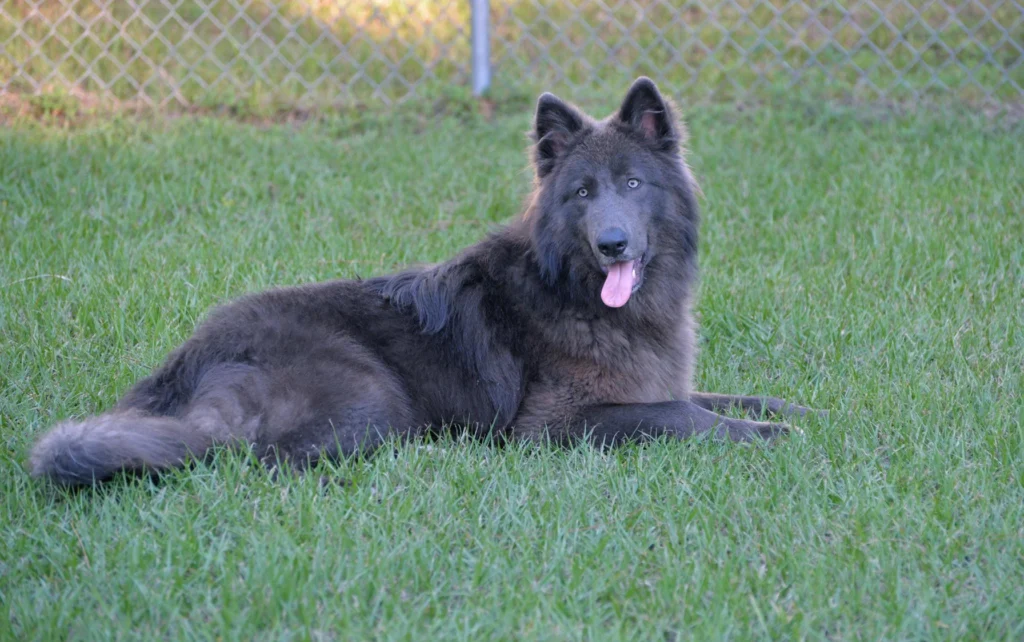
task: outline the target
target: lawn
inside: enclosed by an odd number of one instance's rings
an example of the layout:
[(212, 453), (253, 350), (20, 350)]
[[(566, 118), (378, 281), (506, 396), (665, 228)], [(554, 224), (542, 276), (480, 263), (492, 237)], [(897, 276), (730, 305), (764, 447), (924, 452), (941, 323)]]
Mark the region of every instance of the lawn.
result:
[(185, 337), (213, 303), (266, 286), (387, 273), (405, 264), (442, 260), (516, 213), (531, 182), (524, 155), (527, 110), (488, 121), (443, 117), (427, 126), (409, 119), (260, 126), (219, 120), (108, 121), (73, 130), (21, 125), (0, 132), (0, 639), (220, 639), (224, 640), (495, 639), (1021, 639), (1024, 635), (1024, 301), (1024, 125), (943, 113), (898, 115), (794, 104), (743, 112), (718, 107), (691, 114), (691, 161), (703, 187), (700, 387), (716, 391), (768, 393), (833, 412), (829, 419), (804, 422), (804, 434), (765, 448), (706, 442), (664, 443), (603, 453), (583, 446), (569, 451), (443, 441), (402, 446), (368, 461), (346, 462), (307, 477), (276, 480), (240, 455), (152, 482), (124, 481), (98, 491), (66, 494), (29, 479), (23, 465), (32, 439), (58, 419), (101, 411)]

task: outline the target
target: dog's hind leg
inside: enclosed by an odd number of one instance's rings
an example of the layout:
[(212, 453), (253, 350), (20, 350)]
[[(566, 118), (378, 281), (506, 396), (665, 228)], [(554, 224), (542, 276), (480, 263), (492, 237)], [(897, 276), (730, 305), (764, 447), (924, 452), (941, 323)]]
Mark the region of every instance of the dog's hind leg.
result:
[(688, 400), (704, 409), (717, 413), (722, 413), (733, 409), (737, 409), (754, 418), (769, 417), (803, 417), (816, 414), (814, 410), (773, 397), (766, 397), (693, 392), (689, 395)]
[(250, 437), (260, 456), (270, 467), (286, 461), (292, 469), (303, 470), (320, 459), (371, 455), (389, 436), (408, 438), (418, 433), (413, 406), (395, 374), (374, 356), (353, 343), (339, 350), (302, 363), (279, 367), (268, 373), (268, 385), (255, 434)]
[(285, 462), (294, 470), (302, 471), (322, 457), (332, 458), (371, 454), (394, 430), (404, 436), (411, 432), (411, 416), (408, 401), (384, 367), (350, 353), (304, 363), (264, 368), (242, 365), (222, 365), (208, 373), (185, 414), (186, 420), (214, 443), (249, 445), (267, 467), (276, 467)]

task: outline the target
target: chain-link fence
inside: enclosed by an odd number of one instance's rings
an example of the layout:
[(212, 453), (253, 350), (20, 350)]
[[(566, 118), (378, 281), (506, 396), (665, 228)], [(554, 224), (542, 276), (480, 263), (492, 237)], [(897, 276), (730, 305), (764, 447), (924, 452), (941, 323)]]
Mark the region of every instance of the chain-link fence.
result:
[[(940, 96), (984, 102), (1020, 102), (1024, 97), (1024, 0), (857, 0), (852, 2), (800, 0), (491, 0), (484, 20), (475, 20), (476, 32), (489, 46), (492, 87), (562, 88), (575, 91), (621, 88), (638, 73), (650, 75), (682, 98), (713, 100), (742, 98), (763, 90), (807, 87), (872, 100), (919, 100)], [(472, 43), (471, 0), (0, 0), (0, 94), (19, 95), (64, 91), (144, 105), (197, 105), (244, 101), (282, 101), (287, 104), (335, 104), (378, 100), (390, 102), (470, 84)]]

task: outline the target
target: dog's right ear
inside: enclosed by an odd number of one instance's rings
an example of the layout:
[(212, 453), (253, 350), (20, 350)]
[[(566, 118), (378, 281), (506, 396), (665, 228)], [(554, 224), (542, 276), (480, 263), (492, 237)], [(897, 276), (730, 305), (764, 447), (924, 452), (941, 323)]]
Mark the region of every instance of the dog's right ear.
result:
[(534, 159), (538, 177), (543, 178), (553, 169), (558, 156), (565, 150), (571, 140), (584, 126), (583, 116), (574, 108), (550, 93), (545, 92), (538, 99), (533, 136), (535, 143)]

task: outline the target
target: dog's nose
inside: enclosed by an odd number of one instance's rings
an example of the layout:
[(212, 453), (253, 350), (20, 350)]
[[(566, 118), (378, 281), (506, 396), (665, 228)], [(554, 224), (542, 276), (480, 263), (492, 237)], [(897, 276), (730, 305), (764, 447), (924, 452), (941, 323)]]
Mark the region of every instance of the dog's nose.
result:
[(617, 258), (623, 254), (628, 244), (628, 238), (625, 231), (618, 227), (614, 227), (605, 230), (600, 233), (597, 239), (597, 247), (601, 253), (610, 258)]

